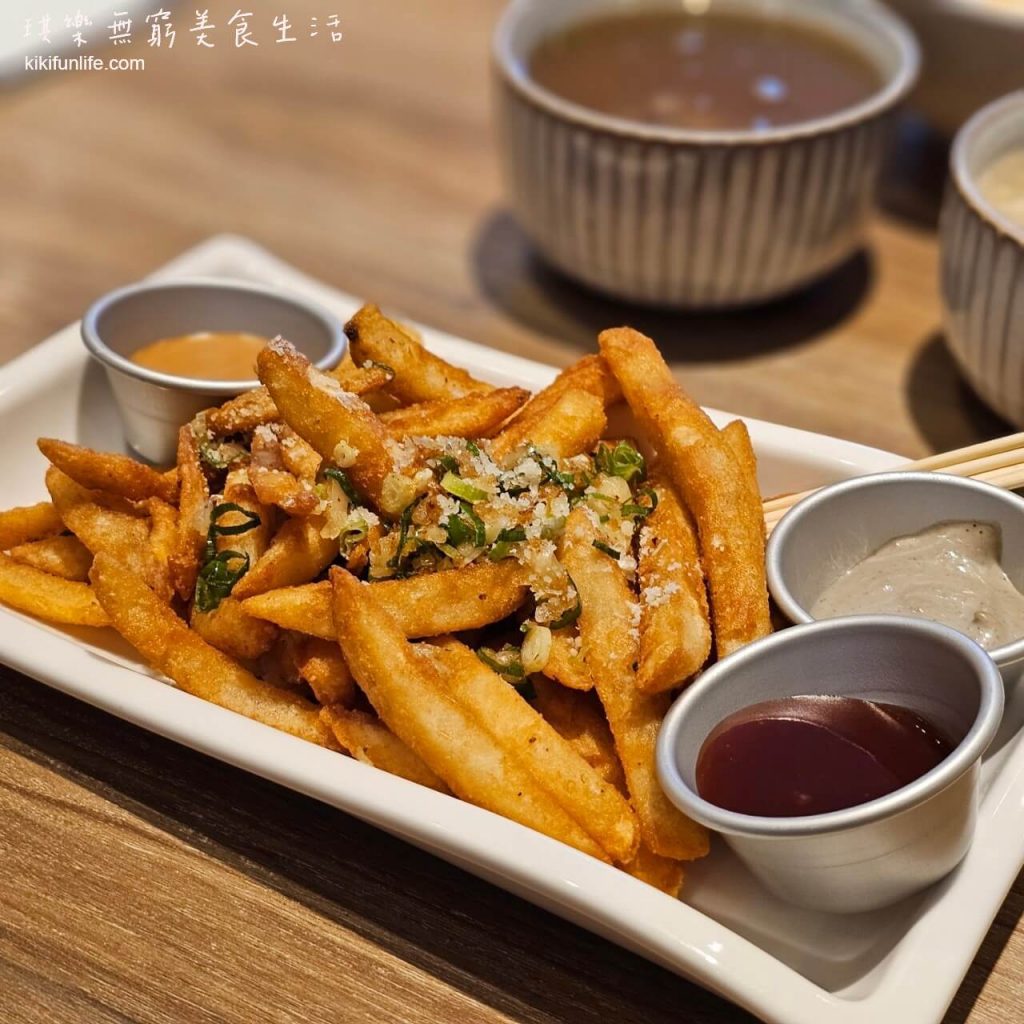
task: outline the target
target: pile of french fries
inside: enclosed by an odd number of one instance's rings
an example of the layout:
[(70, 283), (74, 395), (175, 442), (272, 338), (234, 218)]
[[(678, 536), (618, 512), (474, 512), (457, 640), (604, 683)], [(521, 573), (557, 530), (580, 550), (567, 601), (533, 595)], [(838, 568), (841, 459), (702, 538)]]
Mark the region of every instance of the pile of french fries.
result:
[[(708, 852), (708, 835), (670, 804), (658, 785), (654, 759), (657, 731), (674, 695), (712, 658), (725, 655), (771, 630), (763, 567), (764, 531), (754, 456), (742, 422), (719, 431), (677, 385), (652, 341), (629, 328), (604, 331), (599, 354), (584, 357), (538, 394), (488, 385), (427, 351), (410, 331), (367, 305), (346, 325), (351, 351), (333, 372), (321, 373), (284, 340), (272, 342), (257, 360), (261, 386), (181, 427), (175, 468), (163, 473), (126, 457), (41, 438), (50, 502), (0, 513), (0, 601), (55, 623), (115, 628), (149, 663), (190, 694), (520, 822), (676, 894), (686, 863)], [(608, 410), (625, 401), (635, 417), (636, 437), (608, 438)]]

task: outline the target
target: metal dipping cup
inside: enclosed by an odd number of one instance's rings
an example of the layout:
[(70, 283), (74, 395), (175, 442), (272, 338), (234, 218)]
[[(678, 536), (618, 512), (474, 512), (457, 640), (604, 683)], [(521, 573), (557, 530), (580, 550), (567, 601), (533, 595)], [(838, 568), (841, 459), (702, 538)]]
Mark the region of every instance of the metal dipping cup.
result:
[[(782, 898), (806, 908), (841, 913), (866, 911), (892, 904), (938, 881), (959, 863), (971, 843), (977, 812), (981, 757), (998, 730), (1004, 703), (1002, 679), (994, 663), (977, 644), (955, 630), (930, 622), (894, 616), (854, 616), (794, 627), (752, 643), (713, 666), (679, 697), (663, 722), (657, 745), (657, 768), (664, 793), (687, 815), (719, 833), (764, 885)], [(769, 817), (740, 814), (706, 802), (696, 792), (695, 771), (698, 754), (709, 732), (728, 715), (762, 701), (804, 694), (835, 694), (897, 704), (916, 711), (943, 731), (956, 746), (951, 754), (931, 771), (887, 796), (836, 812), (800, 817)]]
[[(1001, 565), (1012, 583), (1024, 593), (1024, 498), (986, 483), (942, 473), (918, 472), (894, 472), (857, 477), (824, 488), (796, 504), (779, 522), (768, 541), (766, 556), (768, 589), (781, 611), (793, 622), (803, 623), (815, 620), (810, 610), (824, 589), (844, 572), (894, 538), (914, 534), (943, 521), (975, 521), (998, 524), (1002, 538)], [(987, 652), (1000, 668), (1008, 686), (1016, 682), (1024, 671), (1024, 636)]]
[(141, 283), (110, 292), (94, 302), (81, 321), (81, 336), (88, 351), (104, 366), (123, 420), (127, 442), (142, 457), (159, 465), (174, 462), (178, 429), (202, 410), (260, 385), (255, 378), (235, 381), (209, 380), (171, 375), (137, 365), (129, 357), (138, 349), (159, 339), (201, 332), (248, 332), (271, 338), (281, 335), (322, 370), (338, 365), (348, 347), (341, 320), (301, 298), (258, 286), (216, 279), (192, 279), (161, 283)]

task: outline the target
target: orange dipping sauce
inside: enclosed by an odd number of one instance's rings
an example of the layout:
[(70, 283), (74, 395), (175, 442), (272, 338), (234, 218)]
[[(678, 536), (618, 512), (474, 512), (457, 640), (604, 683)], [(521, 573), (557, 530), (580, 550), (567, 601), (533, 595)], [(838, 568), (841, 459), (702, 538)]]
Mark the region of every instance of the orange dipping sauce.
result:
[(244, 332), (196, 332), (191, 334), (161, 339), (144, 346), (131, 355), (131, 361), (146, 368), (177, 376), (198, 379), (231, 381), (252, 380), (256, 378), (256, 356), (269, 343), (269, 339), (260, 335)]

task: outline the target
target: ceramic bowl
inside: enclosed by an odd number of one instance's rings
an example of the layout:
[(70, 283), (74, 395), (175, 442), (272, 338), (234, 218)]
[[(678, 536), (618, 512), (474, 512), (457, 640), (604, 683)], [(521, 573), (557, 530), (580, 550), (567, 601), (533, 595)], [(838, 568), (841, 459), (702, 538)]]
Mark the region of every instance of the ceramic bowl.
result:
[(500, 145), (511, 206), (528, 236), (550, 263), (578, 281), (622, 299), (661, 306), (701, 308), (727, 307), (769, 300), (801, 287), (841, 263), (860, 246), (886, 141), (889, 115), (910, 89), (917, 73), (918, 51), (913, 35), (896, 16), (874, 0), (822, 3), (812, 0), (710, 0), (711, 9), (793, 21), (840, 38), (865, 55), (877, 68), (883, 85), (866, 101), (827, 117), (763, 131), (701, 131), (662, 127), (610, 117), (564, 100), (531, 80), (530, 55), (542, 40), (585, 19), (635, 8), (679, 10), (679, 0), (512, 0), (499, 23), (494, 41)]
[(1024, 149), (1024, 90), (1009, 95), (976, 113), (956, 137), (951, 154), (951, 173), (941, 219), (941, 287), (946, 341), (957, 363), (974, 389), (994, 410), (1018, 426), (1024, 428), (1024, 226), (1011, 220), (985, 199), (978, 186), (979, 176), (997, 159), (1010, 149)]
[[(658, 776), (667, 795), (687, 815), (719, 833), (764, 885), (787, 901), (809, 908), (839, 913), (861, 912), (892, 904), (936, 882), (954, 868), (968, 851), (976, 820), (981, 758), (998, 730), (1004, 704), (1003, 682), (993, 662), (977, 644), (950, 628), (925, 621), (892, 616), (845, 617), (794, 627), (751, 644), (713, 666), (676, 701), (661, 726), (657, 749)], [(703, 742), (718, 723), (730, 714), (761, 701), (807, 694), (833, 694), (901, 705), (922, 715), (957, 745), (945, 760), (917, 780), (881, 798), (831, 813), (797, 817), (763, 817), (728, 811), (701, 798), (696, 789), (696, 762)]]
[(347, 343), (341, 320), (303, 299), (263, 287), (214, 279), (192, 279), (183, 281), (138, 284), (110, 292), (95, 302), (82, 319), (81, 334), (88, 351), (104, 366), (123, 421), (128, 445), (145, 459), (160, 464), (173, 463), (178, 429), (198, 412), (260, 385), (255, 378), (233, 381), (207, 380), (171, 375), (137, 365), (130, 358), (134, 351), (156, 340), (205, 331), (248, 332), (271, 338), (279, 335), (288, 339), (320, 369), (333, 368), (345, 354)]

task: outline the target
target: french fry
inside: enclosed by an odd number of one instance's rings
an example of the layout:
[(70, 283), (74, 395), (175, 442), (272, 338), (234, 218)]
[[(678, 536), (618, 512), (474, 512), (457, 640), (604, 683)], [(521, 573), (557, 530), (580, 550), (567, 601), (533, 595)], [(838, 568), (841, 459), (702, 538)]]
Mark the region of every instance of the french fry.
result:
[(87, 581), (93, 555), (75, 536), (56, 536), (26, 543), (12, 548), (9, 553), (11, 560), (40, 570), (63, 579), (81, 582)]
[[(237, 396), (207, 414), (207, 425), (214, 435), (221, 437), (253, 431), (256, 427), (280, 420), (281, 416), (268, 390), (263, 386)], [(394, 373), (387, 367), (376, 365), (357, 367), (348, 359), (328, 374), (340, 382), (345, 390), (357, 395), (364, 395), (384, 387), (393, 379)]]
[(151, 497), (157, 497), (173, 505), (178, 499), (177, 478), (157, 471), (125, 455), (102, 452), (50, 438), (40, 438), (37, 442), (40, 451), (51, 463), (84, 488), (114, 494), (133, 501), (141, 501)]
[(701, 558), (709, 587), (716, 648), (721, 657), (771, 631), (764, 565), (764, 527), (761, 503), (754, 501), (747, 476), (737, 461), (730, 446), (701, 409), (686, 396), (675, 380), (652, 340), (627, 327), (603, 331), (599, 339), (601, 351), (620, 384), (631, 409), (658, 449), (673, 483), (696, 520), (700, 541)]
[[(322, 516), (316, 515), (305, 518), (291, 518), (280, 527), (266, 551), (249, 569), (232, 591), (235, 597), (243, 599), (284, 587), (290, 587), (307, 582), (321, 573), (339, 554), (338, 538), (324, 538), (321, 532), (325, 524)], [(248, 614), (255, 614), (250, 608)]]
[(521, 388), (503, 388), (480, 394), (472, 394), (455, 399), (417, 404), (380, 414), (380, 419), (394, 436), (449, 436), (476, 439), (491, 437), (528, 397), (529, 393)]
[(335, 640), (295, 635), (294, 659), (298, 674), (311, 688), (318, 702), (323, 705), (345, 708), (351, 707), (357, 695), (356, 684)]
[(497, 724), (489, 709), (460, 694), (460, 680), (443, 680), (440, 669), (429, 656), (417, 652), (374, 594), (374, 588), (338, 568), (331, 571), (333, 612), (341, 648), (357, 682), (384, 723), (426, 763), (457, 796), (550, 836), (603, 860), (610, 859), (601, 846), (568, 813), (518, 758), (519, 750), (498, 739), (492, 730)]
[(466, 646), (450, 637), (434, 641), (436, 657), (443, 669), (442, 675), (457, 692), (457, 699), (481, 709), (490, 718), (495, 737), (518, 757), (534, 778), (616, 862), (628, 862), (635, 854), (639, 840), (636, 819), (622, 795), (613, 785), (608, 784), (540, 714)]
[(271, 426), (260, 426), (253, 433), (251, 451), (252, 457), (248, 467), (248, 474), (251, 484), (261, 504), (277, 506), (291, 516), (309, 516), (319, 507), (320, 500), (316, 493), (313, 479), (301, 479), (286, 464), (282, 440)]
[(638, 569), (641, 608), (639, 668), (637, 674), (637, 686), (644, 693), (656, 693), (673, 688), (697, 672), (705, 663), (711, 651), (711, 631), (706, 591), (700, 562), (696, 532), (688, 513), (681, 505), (673, 489), (657, 478), (651, 482), (657, 498), (657, 506), (640, 528)]
[(215, 609), (204, 612), (193, 606), (190, 616), (190, 624), (193, 630), (209, 644), (233, 658), (243, 661), (254, 661), (271, 649), (278, 635), (278, 629), (272, 623), (254, 617), (245, 612), (237, 598), (230, 596), (222, 599)]
[(394, 734), (374, 715), (338, 706), (327, 706), (320, 711), (321, 717), (332, 730), (339, 745), (355, 759), (382, 770), (443, 793), (450, 793), (449, 788), (423, 761), (417, 754)]
[(154, 557), (149, 545), (150, 527), (148, 519), (139, 515), (124, 500), (114, 496), (109, 503), (97, 492), (86, 490), (51, 464), (46, 473), (45, 481), (54, 504), (65, 524), (94, 556), (102, 552), (108, 552), (127, 565), (166, 600), (171, 600), (172, 586), (165, 567)]
[(70, 625), (101, 627), (110, 625), (110, 619), (97, 600), (92, 588), (86, 583), (64, 579), (28, 565), (17, 563), (6, 555), (0, 554), (0, 602), (18, 610), (55, 623)]
[(359, 363), (369, 360), (387, 365), (396, 372), (387, 389), (406, 404), (459, 398), (472, 393), (484, 393), (493, 389), (491, 385), (474, 379), (468, 372), (452, 365), (427, 350), (400, 324), (385, 317), (376, 305), (364, 305), (345, 325), (353, 358)]
[[(525, 573), (516, 561), (507, 560), (496, 563), (488, 562), (404, 579), (375, 582), (372, 587), (381, 604), (395, 620), (405, 635), (411, 638), (431, 636), (480, 628), (507, 617), (525, 601), (528, 592)], [(327, 639), (335, 637), (329, 583), (317, 584), (274, 590), (251, 597), (243, 603), (246, 611), (257, 617), (266, 619), (284, 628)]]
[(22, 506), (0, 511), (0, 551), (5, 551), (22, 544), (54, 536), (64, 531), (65, 526), (53, 504), (47, 501), (28, 506)]
[(577, 508), (569, 515), (563, 540), (562, 560), (579, 593), (582, 607), (579, 623), (585, 657), (606, 714), (627, 781), (631, 801), (638, 816), (643, 840), (655, 853), (681, 861), (704, 856), (709, 847), (706, 830), (686, 817), (667, 799), (658, 782), (655, 765), (655, 748), (658, 730), (672, 700), (671, 694), (643, 695), (637, 690), (634, 667), (639, 651), (639, 609), (619, 564), (593, 546), (599, 535), (585, 508)]
[[(362, 400), (345, 390), (332, 378), (319, 372), (291, 346), (283, 342), (273, 342), (260, 352), (257, 362), (260, 379), (268, 388), (285, 422), (318, 452), (325, 461), (347, 465), (347, 471), (359, 493), (379, 505), (384, 481), (395, 469), (388, 447), (389, 435), (381, 422)], [(354, 453), (355, 461), (349, 466)]]
[(674, 897), (678, 896), (685, 878), (685, 867), (680, 861), (658, 855), (642, 842), (635, 858), (623, 867), (631, 875)]
[(722, 429), (722, 435), (729, 445), (744, 474), (753, 500), (759, 508), (763, 508), (763, 500), (758, 479), (757, 457), (752, 444), (746, 424), (741, 420), (733, 420)]
[(584, 357), (561, 372), (551, 384), (530, 399), (495, 439), (492, 445), (492, 457), (501, 462), (532, 443), (537, 428), (560, 398), (569, 391), (587, 391), (600, 399), (605, 409), (622, 399), (621, 389), (601, 355), (593, 354)]
[(96, 555), (90, 575), (96, 596), (118, 631), (151, 666), (168, 676), (185, 692), (319, 745), (333, 745), (327, 727), (320, 721), (317, 707), (307, 700), (260, 680), (230, 658), (207, 643), (150, 590), (139, 576), (111, 555)]
[(571, 689), (585, 691), (593, 689), (593, 680), (582, 656), (579, 643), (578, 634), (573, 627), (552, 632), (552, 643), (548, 660), (543, 670), (544, 675)]
[(250, 516), (257, 516), (259, 523), (241, 534), (217, 535), (216, 544), (218, 550), (233, 550), (249, 557), (250, 566), (255, 565), (269, 547), (276, 528), (274, 509), (261, 503), (251, 483), (248, 468), (237, 468), (228, 472), (224, 485), (223, 502), (238, 505), (244, 512), (224, 512), (218, 521), (223, 527), (239, 526), (251, 521)]
[(529, 435), (512, 446), (512, 435), (505, 433), (501, 434), (491, 443), (491, 456), (500, 464), (508, 464), (524, 453), (528, 445), (554, 458), (565, 458), (590, 451), (604, 432), (607, 424), (603, 401), (591, 392), (574, 389), (570, 389), (561, 393), (531, 425)]
[(208, 485), (200, 463), (198, 442), (191, 424), (185, 424), (178, 433), (177, 463), (180, 486), (178, 518), (174, 548), (169, 558), (169, 569), (174, 588), (183, 601), (190, 599), (193, 595), (210, 522), (210, 497)]

